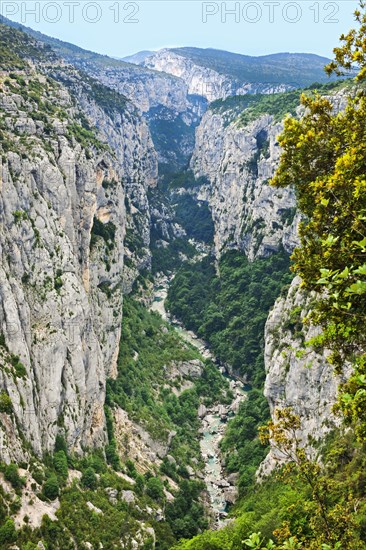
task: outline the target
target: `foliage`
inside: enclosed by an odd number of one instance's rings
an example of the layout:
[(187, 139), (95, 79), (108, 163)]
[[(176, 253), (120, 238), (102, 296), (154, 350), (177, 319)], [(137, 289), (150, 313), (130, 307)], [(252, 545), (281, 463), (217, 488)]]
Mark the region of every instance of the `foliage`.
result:
[[(290, 281), (288, 256), (282, 252), (267, 259), (250, 262), (239, 251), (229, 251), (221, 258), (217, 274), (212, 260), (208, 256), (200, 262), (183, 266), (175, 276), (169, 288), (167, 306), (174, 315), (183, 321), (186, 327), (193, 330), (206, 340), (219, 360), (232, 366), (237, 372), (249, 378), (256, 387), (261, 387), (264, 375), (263, 352), (264, 325), (270, 308), (279, 294), (283, 285)], [(240, 476), (239, 486), (241, 493), (247, 491), (254, 481), (255, 472), (268, 451), (260, 445), (257, 435), (257, 427), (268, 419), (269, 412), (267, 403), (260, 390), (253, 390), (242, 404), (236, 417), (229, 422), (221, 447), (224, 454), (226, 467), (229, 472), (239, 472)]]
[(12, 402), (10, 397), (4, 389), (0, 393), (0, 412), (9, 414), (11, 413), (13, 409)]
[[(302, 276), (303, 286), (319, 294), (307, 321), (322, 325), (323, 333), (313, 340), (312, 345), (331, 348), (331, 359), (340, 371), (345, 360), (352, 362), (357, 371), (342, 388), (340, 406), (362, 442), (366, 437), (365, 401), (366, 369), (364, 330), (366, 285), (363, 281), (366, 249), (364, 220), (365, 212), (365, 138), (366, 102), (362, 90), (354, 97), (350, 97), (345, 112), (333, 113), (331, 103), (318, 95), (303, 95), (301, 101), (306, 110), (302, 119), (287, 118), (280, 142), (284, 150), (273, 184), (281, 186), (295, 184), (299, 205), (306, 217), (301, 228), (301, 247), (294, 252), (295, 270)], [(270, 481), (244, 494), (235, 509), (240, 519), (233, 526), (227, 543), (217, 547), (234, 549), (243, 544), (250, 548), (301, 548), (323, 550), (365, 548), (365, 493), (363, 481), (364, 443), (358, 443), (351, 432), (337, 432), (325, 449), (321, 460), (307, 459), (302, 441), (298, 439), (300, 420), (289, 410), (283, 409), (262, 431), (262, 438), (266, 445), (270, 441), (289, 462), (273, 486), (278, 497), (281, 493), (281, 500), (274, 500)], [(359, 35), (353, 30), (344, 38), (344, 49), (336, 49), (336, 61), (328, 70), (348, 69), (355, 62), (360, 65), (359, 79), (366, 77), (366, 15), (355, 14), (361, 26)], [(178, 548), (216, 548), (216, 534), (212, 533), (182, 544)], [(299, 311), (294, 310), (287, 323), (296, 330)], [(238, 544), (239, 523), (247, 526)], [(202, 544), (205, 537), (211, 541), (206, 545)], [(262, 512), (268, 506), (271, 512)], [(260, 509), (262, 518), (257, 517)]]
[(203, 506), (199, 502), (199, 498), (201, 493), (204, 488), (204, 483), (196, 481), (184, 480), (180, 485), (180, 490), (173, 503), (169, 503), (166, 508), (166, 517), (171, 526), (175, 536), (179, 539), (184, 536), (192, 537), (203, 529), (207, 528), (208, 523), (204, 516)]
[(19, 474), (18, 467), (15, 463), (11, 463), (7, 465), (6, 465), (4, 469), (4, 476), (5, 480), (9, 481), (13, 487), (14, 489), (18, 490), (22, 488), (24, 484), (23, 480), (22, 479)]
[(175, 209), (175, 220), (185, 229), (188, 238), (192, 238), (198, 241), (202, 241), (209, 244), (213, 242), (214, 230), (214, 226), (210, 209), (205, 201), (199, 201), (195, 199), (189, 194), (181, 194), (174, 197)]
[(146, 491), (149, 496), (153, 499), (157, 501), (162, 500), (164, 493), (163, 489), (164, 487), (162, 481), (158, 478), (154, 477), (150, 477), (147, 482), (146, 487)]
[(67, 457), (65, 451), (61, 450), (60, 450), (55, 453), (53, 458), (54, 466), (56, 472), (58, 476), (58, 479), (63, 483), (67, 482), (68, 474), (68, 466)]
[(56, 435), (55, 444), (55, 453), (62, 451), (66, 454), (67, 454), (67, 446), (65, 438), (60, 434), (58, 434)]
[(356, 9), (354, 13), (355, 20), (360, 28), (352, 29), (346, 34), (342, 34), (340, 38), (342, 45), (334, 48), (335, 59), (327, 65), (326, 70), (329, 75), (335, 73), (338, 75), (348, 74), (352, 69), (357, 69), (356, 81), (363, 81), (366, 77), (366, 46), (365, 42), (366, 28), (366, 15), (365, 11), (366, 3), (362, 0), (359, 3), (359, 9)]
[(155, 149), (161, 159), (159, 163), (159, 175), (162, 176), (164, 172), (173, 172), (185, 165), (189, 160), (189, 153), (194, 149), (195, 131), (195, 124), (187, 124), (184, 114), (180, 113), (172, 117), (172, 110), (161, 105), (150, 108), (148, 116), (149, 124), (149, 128)]
[(196, 248), (192, 245), (184, 238), (177, 238), (172, 240), (165, 246), (160, 244), (158, 245), (156, 241), (156, 237), (153, 233), (152, 238), (152, 272), (155, 273), (162, 272), (166, 274), (170, 273), (182, 262), (182, 258), (193, 258), (197, 253)]
[(92, 129), (86, 128), (76, 122), (70, 122), (68, 126), (68, 137), (71, 142), (73, 137), (86, 151), (89, 147), (93, 147), (98, 150), (105, 150), (109, 147), (104, 143), (103, 143), (96, 137), (95, 133)]
[(21, 361), (18, 355), (10, 354), (10, 362), (14, 369), (16, 376), (20, 378), (25, 378), (27, 373), (25, 367)]
[[(366, 457), (364, 444), (357, 444), (352, 433), (335, 432), (328, 440), (321, 458), (323, 467), (317, 462), (312, 462), (306, 458), (300, 446), (292, 444), (297, 440), (293, 430), (299, 421), (289, 412), (283, 411), (282, 416), (269, 425), (271, 431), (266, 433), (275, 437), (277, 443), (284, 452), (288, 453), (294, 462), (261, 483), (252, 487), (243, 494), (234, 509), (236, 518), (230, 525), (219, 531), (207, 532), (189, 541), (183, 541), (173, 548), (181, 550), (206, 550), (216, 549), (241, 550), (248, 546), (243, 546), (243, 541), (254, 543), (262, 550), (268, 547), (278, 550), (297, 548), (309, 550), (362, 549), (366, 547), (366, 531), (364, 471)], [(330, 528), (326, 525), (325, 521), (330, 522)]]
[[(288, 408), (275, 410), (274, 419), (261, 429), (261, 440), (268, 444), (270, 440), (272, 445), (288, 462), (281, 472), (281, 479), (286, 482), (295, 483), (299, 479), (309, 491), (310, 495), (304, 503), (304, 510), (307, 514), (309, 531), (306, 535), (306, 541), (310, 548), (339, 547), (350, 550), (356, 547), (361, 548), (366, 547), (361, 543), (359, 528), (355, 513), (359, 504), (359, 498), (365, 498), (364, 489), (356, 489), (357, 497), (350, 486), (350, 477), (345, 481), (344, 474), (350, 474), (344, 466), (351, 461), (354, 451), (340, 463), (336, 462), (340, 456), (339, 451), (343, 446), (343, 451), (349, 447), (350, 440), (342, 439), (337, 433), (339, 439), (332, 441), (329, 449), (324, 451), (324, 466), (319, 461), (308, 458), (302, 442), (298, 435), (301, 424), (299, 418)], [(294, 534), (289, 526), (285, 524), (275, 532), (278, 540), (288, 539), (289, 534), (295, 535), (294, 540), (301, 540), (303, 533), (297, 529)], [(338, 475), (342, 470), (343, 476)]]
[(46, 481), (43, 488), (43, 492), (46, 498), (50, 500), (55, 500), (59, 495), (59, 483), (56, 475), (51, 475)]
[[(271, 94), (250, 94), (234, 96), (230, 96), (225, 99), (219, 99), (210, 103), (209, 109), (215, 113), (219, 113), (223, 119), (226, 126), (230, 123), (234, 121), (240, 126), (246, 126), (251, 122), (263, 115), (267, 114), (273, 116), (276, 122), (280, 121), (288, 114), (295, 116), (300, 103), (301, 91), (291, 91)], [(339, 80), (341, 81), (323, 83), (317, 82), (303, 89), (305, 92), (316, 91), (323, 95), (328, 95), (333, 94), (339, 90), (353, 87), (354, 83), (352, 79)]]
[[(363, 351), (366, 345), (365, 327), (366, 295), (366, 227), (365, 223), (366, 201), (366, 152), (365, 148), (366, 94), (361, 89), (355, 96), (350, 96), (345, 110), (334, 114), (330, 100), (319, 97), (302, 97), (302, 104), (308, 109), (302, 120), (286, 119), (284, 131), (279, 140), (284, 150), (278, 170), (272, 182), (275, 186), (286, 186), (295, 182), (299, 206), (308, 219), (300, 227), (301, 247), (294, 251), (295, 270), (302, 278), (304, 287), (317, 293), (319, 298), (307, 321), (320, 325), (323, 329), (322, 334), (313, 340), (313, 345), (328, 348), (332, 353), (330, 358), (339, 372), (348, 360), (355, 366), (355, 373), (344, 386), (339, 404), (349, 422), (354, 422), (359, 438), (366, 438), (365, 390), (366, 358)], [(360, 71), (357, 78), (361, 80), (366, 77), (365, 64), (365, 54), (361, 43), (366, 31), (366, 15), (361, 15), (358, 9), (356, 17), (360, 24), (359, 32), (353, 31), (343, 38), (344, 46), (335, 50), (337, 60), (329, 65), (328, 70), (349, 69), (351, 61), (359, 65)]]
[(14, 521), (10, 519), (7, 519), (5, 523), (0, 527), (0, 543), (5, 545), (11, 543), (15, 542), (17, 538), (17, 535)]
[(10, 28), (2, 23), (2, 19), (0, 16), (0, 61), (1, 70), (22, 70), (28, 66), (27, 60), (33, 60), (40, 61), (54, 57), (50, 49), (37, 46), (31, 38), (22, 32)]
[(196, 178), (192, 170), (186, 170), (184, 171), (178, 172), (171, 175), (167, 179), (167, 187), (169, 190), (180, 189), (182, 188), (187, 190), (196, 188), (208, 183), (206, 178), (203, 176)]
[(82, 80), (83, 84), (83, 88), (87, 95), (99, 105), (108, 115), (113, 117), (116, 114), (120, 114), (125, 110), (129, 100), (121, 93), (107, 86), (102, 85), (95, 79), (91, 77), (82, 71), (81, 72)]
[(220, 446), (223, 453), (224, 459), (225, 467), (228, 472), (240, 472), (239, 485), (240, 495), (244, 495), (253, 484), (255, 479), (255, 473), (259, 465), (267, 454), (268, 448), (262, 445), (258, 438), (258, 428), (269, 419), (269, 410), (267, 401), (260, 390), (254, 389), (248, 392), (248, 396), (240, 405), (238, 413), (229, 422)]
[(174, 278), (169, 289), (167, 305), (173, 315), (181, 319), (187, 328), (191, 329), (206, 340), (219, 360), (232, 366), (235, 371), (245, 376), (258, 387), (264, 377), (263, 350), (264, 326), (269, 310), (280, 293), (282, 286), (290, 281), (288, 257), (283, 251), (268, 258), (249, 262), (243, 254), (237, 251), (228, 251), (221, 257), (217, 275), (212, 258), (208, 257), (199, 262), (183, 266)]
[(166, 375), (171, 363), (201, 359), (196, 349), (182, 341), (176, 331), (164, 322), (158, 314), (152, 313), (133, 299), (126, 297), (124, 301), (122, 332), (118, 365), (117, 380), (108, 380), (107, 389), (107, 406), (118, 405), (128, 412), (130, 418), (139, 422), (156, 438), (165, 440), (170, 429), (178, 432), (174, 439), (182, 445), (182, 450), (176, 449), (177, 454), (184, 452), (186, 462), (189, 455), (188, 447), (186, 443), (190, 442), (193, 454), (198, 454), (198, 447), (191, 442), (198, 427), (197, 411), (201, 396), (213, 401), (220, 398), (220, 393), (226, 385), (220, 374), (209, 364), (204, 366), (204, 376), (195, 382), (194, 388), (182, 392), (177, 398), (171, 390), (179, 382)]
[(81, 480), (82, 485), (87, 488), (92, 489), (96, 489), (97, 485), (97, 478), (93, 469), (94, 468), (88, 467), (83, 473)]
[[(212, 404), (225, 401), (228, 385), (216, 368), (210, 362), (202, 363), (203, 372), (201, 377), (192, 379), (192, 388), (181, 391), (177, 395), (173, 392), (173, 388), (181, 388), (184, 378), (168, 376), (171, 367), (180, 363), (195, 360), (203, 361), (196, 349), (182, 340), (175, 329), (163, 321), (160, 315), (149, 311), (132, 297), (125, 297), (124, 302), (122, 331), (117, 376), (116, 380), (107, 380), (107, 423), (110, 445), (116, 445), (113, 432), (113, 407), (120, 406), (128, 413), (130, 419), (136, 422), (151, 434), (155, 440), (167, 442), (169, 433), (175, 433), (170, 443), (169, 452), (176, 460), (178, 467), (170, 464), (168, 460), (163, 461), (160, 472), (173, 478), (180, 488), (173, 504), (166, 504), (166, 524), (160, 526), (158, 537), (162, 550), (169, 547), (163, 544), (165, 537), (173, 543), (184, 534), (193, 536), (201, 529), (207, 527), (204, 510), (199, 502), (203, 485), (188, 479), (187, 465), (196, 468), (202, 466), (200, 453), (198, 432), (200, 425), (197, 413), (200, 403)], [(118, 446), (123, 459), (129, 467), (129, 474), (135, 478), (139, 494), (145, 494), (160, 504), (165, 502), (163, 485), (159, 476), (148, 475), (146, 481), (137, 474), (134, 463), (128, 459), (128, 440)]]
[(274, 94), (254, 95), (252, 101), (248, 101), (248, 105), (239, 116), (237, 123), (240, 126), (245, 126), (260, 117), (261, 115), (266, 114), (273, 115), (275, 120), (278, 121), (282, 120), (286, 114), (295, 114), (300, 101), (300, 92), (296, 91), (285, 92), (285, 93)]
[(104, 223), (99, 220), (95, 217), (94, 218), (91, 234), (91, 239), (90, 243), (92, 248), (96, 244), (97, 240), (96, 237), (101, 237), (106, 244), (108, 248), (112, 248), (114, 245), (115, 235), (116, 229), (115, 225), (111, 222)]

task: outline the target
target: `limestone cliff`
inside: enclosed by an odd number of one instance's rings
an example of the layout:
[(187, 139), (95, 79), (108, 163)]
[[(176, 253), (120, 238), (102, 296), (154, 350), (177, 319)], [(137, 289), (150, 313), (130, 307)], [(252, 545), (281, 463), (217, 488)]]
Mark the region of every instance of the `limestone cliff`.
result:
[[(183, 48), (181, 49), (164, 49), (160, 50), (153, 55), (148, 56), (142, 63), (145, 67), (170, 74), (180, 79), (185, 82), (188, 88), (188, 93), (203, 96), (210, 102), (220, 98), (226, 98), (233, 95), (262, 93), (266, 94), (286, 91), (295, 87), (285, 82), (267, 82), (263, 75), (252, 75), (251, 79), (239, 76), (235, 77), (226, 71), (223, 65), (220, 71), (209, 66), (205, 66), (204, 57), (205, 50), (201, 50), (201, 59), (198, 61), (193, 59), (185, 52), (197, 49)], [(266, 76), (271, 75), (271, 70)], [(230, 55), (235, 57), (235, 53)]]
[[(21, 441), (27, 440), (37, 454), (52, 449), (57, 432), (64, 434), (71, 449), (77, 452), (84, 448), (103, 444), (106, 438), (103, 411), (106, 376), (114, 376), (120, 336), (124, 253), (126, 226), (135, 224), (134, 215), (144, 216), (145, 242), (147, 247), (149, 218), (146, 196), (147, 187), (155, 182), (156, 158), (146, 125), (136, 113), (134, 106), (121, 96), (119, 105), (103, 106), (93, 80), (87, 81), (74, 70), (45, 63), (37, 68), (17, 58), (14, 70), (2, 71), (0, 98), (1, 132), (0, 231), (0, 388), (11, 396), (12, 412), (1, 412), (1, 459), (21, 461), (27, 455)], [(126, 214), (125, 204), (132, 203), (137, 212)], [(30, 49), (30, 43), (26, 41), (21, 50)], [(47, 76), (52, 73), (61, 83)]]
[[(301, 418), (301, 428), (297, 435), (310, 456), (314, 456), (318, 442), (324, 439), (326, 434), (341, 423), (333, 412), (333, 407), (337, 399), (338, 387), (342, 379), (335, 375), (333, 367), (327, 362), (327, 351), (321, 352), (305, 345), (321, 329), (301, 323), (311, 309), (315, 294), (310, 294), (301, 288), (301, 279), (297, 276), (286, 293), (277, 300), (267, 320), (265, 331), (265, 357), (266, 379), (264, 393), (269, 403), (272, 417), (276, 408), (289, 407)], [(334, 106), (335, 113), (345, 109), (348, 96), (356, 90), (345, 87), (327, 96)], [(260, 469), (260, 474), (269, 474), (276, 465), (285, 459), (273, 446), (270, 452)], [(350, 368), (346, 366), (342, 377), (346, 380), (350, 373)], [(298, 245), (298, 237), (294, 236), (294, 244)]]
[(273, 175), (280, 156), (280, 148), (276, 138), (282, 129), (282, 124), (275, 121), (273, 116), (263, 115), (247, 125), (241, 126), (234, 120), (227, 125), (224, 114), (210, 109), (203, 117), (202, 121), (196, 132), (196, 143), (191, 162), (191, 167), (196, 177), (207, 177), (209, 184), (201, 188), (199, 196), (208, 200), (215, 225), (215, 247), (218, 254), (226, 247), (240, 247), (250, 259), (268, 255), (282, 245), (288, 251), (292, 250), (296, 242), (297, 219), (294, 193), (289, 189), (280, 190), (269, 187), (268, 182)]
[(187, 109), (187, 85), (180, 79), (168, 74), (152, 70), (80, 48), (72, 44), (51, 37), (18, 23), (12, 21), (0, 15), (0, 22), (23, 31), (34, 38), (40, 44), (44, 44), (51, 48), (58, 56), (79, 69), (98, 80), (107, 86), (128, 97), (141, 111), (145, 112), (155, 106), (162, 105), (179, 113)]
[[(301, 289), (301, 278), (295, 277), (287, 293), (277, 300), (266, 322), (265, 337), (265, 365), (267, 374), (264, 393), (268, 400), (272, 416), (276, 408), (290, 407), (301, 418), (301, 428), (297, 435), (302, 445), (306, 447), (310, 455), (314, 455), (317, 441), (324, 439), (325, 434), (341, 423), (332, 410), (337, 398), (337, 388), (342, 378), (335, 375), (333, 367), (327, 362), (327, 352), (321, 353), (303, 345), (318, 333), (316, 328), (303, 324), (303, 320), (311, 308), (311, 304), (315, 297)], [(285, 459), (277, 449), (273, 447), (260, 469), (261, 474), (266, 474)]]

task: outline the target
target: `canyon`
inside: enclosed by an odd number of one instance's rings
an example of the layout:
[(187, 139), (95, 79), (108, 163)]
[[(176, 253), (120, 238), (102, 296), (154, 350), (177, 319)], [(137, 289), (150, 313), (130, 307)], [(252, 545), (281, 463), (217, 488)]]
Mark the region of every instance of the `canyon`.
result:
[[(202, 505), (215, 529), (231, 521), (225, 516), (237, 499), (239, 472), (226, 469), (230, 459), (222, 449), (227, 427), (246, 401), (253, 381), (246, 375), (244, 363), (238, 368), (217, 357), (201, 333), (196, 334), (164, 309), (170, 283), (183, 264), (194, 266), (210, 257), (219, 277), (221, 260), (232, 251), (246, 258), (250, 265), (284, 253), (288, 257), (299, 243), (298, 228), (301, 218), (293, 188), (277, 189), (270, 185), (282, 152), (278, 140), (287, 111), (301, 117), (298, 87), (310, 85), (324, 60), (298, 54), (297, 63), (309, 69), (300, 83), (298, 67), (289, 81), (278, 67), (294, 58), (267, 56), (254, 78), (246, 65), (239, 76), (212, 64), (212, 52), (166, 48), (133, 63), (112, 59), (77, 48), (3, 19), (0, 30), (4, 53), (0, 75), (0, 126), (1, 148), (0, 215), (0, 458), (4, 466), (12, 463), (30, 465), (54, 453), (61, 438), (74, 480), (81, 478), (70, 464), (72, 455), (83, 461), (91, 452), (117, 464), (114, 481), (119, 487), (102, 486), (109, 502), (130, 514), (131, 529), (121, 536), (120, 548), (154, 548), (160, 523), (167, 521), (166, 503), (180, 502), (189, 480), (201, 496), (191, 499), (197, 509)], [(312, 303), (297, 277), (275, 297), (259, 340), (263, 339), (265, 394), (272, 417), (277, 406), (291, 406), (303, 421), (297, 433), (309, 456), (315, 456), (316, 445), (339, 424), (332, 411), (341, 377), (335, 378), (326, 354), (313, 351), (304, 359), (297, 353), (314, 333), (301, 324)], [(149, 355), (149, 337), (162, 344), (160, 371), (141, 381), (147, 367), (159, 360)], [(269, 475), (283, 459), (273, 447), (256, 471), (259, 479)], [(322, 90), (341, 111), (348, 91), (335, 82)], [(184, 530), (174, 516), (174, 542), (186, 533), (193, 536), (209, 525)], [(184, 403), (185, 396), (199, 406), (185, 425)], [(136, 380), (128, 380), (125, 365), (136, 365)], [(89, 500), (87, 508), (97, 515), (105, 513)], [(172, 340), (176, 357), (172, 358), (164, 346)], [(263, 75), (269, 67), (276, 78), (268, 82)], [(152, 426), (155, 412), (160, 415), (161, 425)], [(231, 55), (230, 64), (249, 62)], [(95, 469), (98, 483), (106, 472)], [(188, 450), (190, 437), (198, 446)], [(138, 333), (125, 324), (129, 320)], [(95, 548), (85, 539), (86, 548)]]

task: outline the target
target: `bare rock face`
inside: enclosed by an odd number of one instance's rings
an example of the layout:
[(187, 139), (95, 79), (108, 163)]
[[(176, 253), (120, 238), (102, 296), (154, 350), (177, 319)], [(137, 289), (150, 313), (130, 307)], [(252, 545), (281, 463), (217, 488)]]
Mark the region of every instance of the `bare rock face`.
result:
[(143, 67), (138, 67), (132, 64), (120, 63), (115, 66), (111, 65), (103, 67), (98, 64), (90, 63), (84, 66), (71, 56), (69, 60), (78, 67), (82, 68), (105, 85), (128, 97), (142, 112), (146, 112), (155, 107), (162, 105), (178, 113), (186, 110), (188, 105), (187, 90), (187, 86), (184, 81), (171, 75), (152, 71)]
[[(303, 354), (298, 352), (304, 349), (304, 343), (317, 334), (317, 329), (303, 325), (301, 321), (309, 311), (313, 297), (300, 288), (301, 279), (296, 277), (290, 287), (287, 295), (278, 299), (267, 320), (265, 332), (265, 364), (267, 373), (264, 393), (269, 403), (272, 417), (276, 408), (290, 407), (301, 419), (301, 428), (297, 435), (302, 444), (307, 450), (309, 456), (313, 456), (315, 452), (313, 445), (316, 441), (322, 440), (327, 433), (339, 424), (339, 419), (334, 414), (332, 410), (337, 398), (338, 385), (341, 381), (340, 377), (336, 376), (333, 368), (327, 361), (327, 353), (320, 354), (308, 348)], [(260, 475), (267, 475), (279, 464), (284, 463), (285, 457), (273, 447), (258, 471)], [(343, 376), (348, 377), (349, 372), (345, 372)]]
[[(340, 419), (333, 413), (333, 407), (337, 400), (338, 388), (339, 384), (351, 375), (350, 365), (345, 365), (342, 377), (335, 375), (333, 367), (327, 362), (327, 352), (319, 353), (312, 349), (303, 347), (305, 343), (318, 334), (318, 328), (302, 324), (301, 320), (310, 312), (312, 302), (316, 297), (301, 288), (301, 278), (295, 277), (286, 295), (278, 299), (268, 317), (265, 330), (265, 359), (266, 377), (264, 393), (269, 403), (272, 419), (276, 408), (290, 407), (301, 419), (301, 428), (297, 435), (309, 456), (315, 456), (316, 450), (313, 444), (323, 439), (329, 431), (340, 424)], [(259, 477), (269, 474), (276, 466), (285, 462), (285, 457), (273, 447), (258, 471)], [(327, 97), (332, 103), (335, 113), (345, 109), (350, 91), (346, 87)], [(297, 237), (292, 234), (291, 238), (297, 246)], [(303, 111), (302, 107), (297, 111), (300, 115)]]
[(150, 469), (154, 465), (160, 465), (162, 459), (168, 452), (170, 441), (159, 441), (151, 436), (145, 429), (135, 422), (130, 419), (126, 411), (120, 408), (114, 409), (114, 421), (117, 444), (119, 454), (125, 461), (129, 459), (134, 461), (139, 472), (144, 473)]
[(293, 88), (292, 86), (257, 83), (240, 82), (226, 75), (209, 68), (196, 64), (190, 59), (178, 53), (168, 49), (162, 49), (145, 59), (143, 63), (145, 67), (169, 74), (179, 78), (188, 86), (188, 94), (203, 96), (210, 102), (217, 99), (240, 94), (255, 93), (271, 93), (283, 91)]
[(282, 130), (282, 124), (274, 122), (273, 116), (263, 115), (248, 125), (241, 127), (234, 121), (227, 126), (223, 114), (208, 110), (196, 132), (196, 144), (191, 163), (191, 167), (197, 177), (205, 177), (209, 183), (199, 191), (199, 197), (209, 202), (215, 226), (215, 248), (218, 255), (224, 248), (237, 247), (242, 249), (250, 260), (270, 255), (282, 245), (290, 253), (297, 242), (296, 231), (299, 219), (296, 213), (294, 192), (290, 189), (276, 189), (268, 185), (269, 179), (273, 176), (279, 160), (280, 152), (277, 136)]
[(169, 379), (174, 379), (180, 377), (199, 378), (202, 374), (204, 367), (203, 363), (199, 359), (195, 359), (188, 361), (174, 362), (170, 364), (167, 373)]
[[(107, 376), (114, 376), (119, 345), (122, 308), (122, 277), (127, 217), (125, 207), (126, 189), (123, 179), (134, 182), (134, 200), (137, 205), (146, 205), (146, 188), (155, 182), (156, 159), (146, 126), (127, 103), (123, 112), (108, 115), (93, 98), (71, 87), (73, 98), (66, 87), (34, 71), (27, 72), (22, 78), (32, 81), (42, 101), (48, 106), (46, 112), (39, 113), (36, 100), (23, 96), (16, 81), (10, 86), (4, 86), (0, 95), (3, 135), (1, 148), (0, 217), (0, 391), (9, 395), (12, 404), (1, 415), (1, 459), (19, 461), (27, 457), (21, 443), (20, 433), (30, 443), (36, 453), (52, 451), (57, 433), (65, 435), (70, 449), (80, 453), (82, 448), (103, 445), (106, 439), (104, 413), (105, 381)], [(144, 211), (145, 225), (149, 224), (148, 212)], [(119, 126), (113, 118), (119, 118)]]

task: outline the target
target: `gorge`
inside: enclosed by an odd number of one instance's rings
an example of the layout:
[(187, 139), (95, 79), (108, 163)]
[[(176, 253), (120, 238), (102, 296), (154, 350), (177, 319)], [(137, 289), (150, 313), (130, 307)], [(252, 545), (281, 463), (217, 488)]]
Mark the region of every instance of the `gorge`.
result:
[[(329, 103), (334, 118), (348, 112), (348, 99), (362, 95), (364, 86), (349, 79), (327, 79), (322, 67), (329, 60), (310, 54), (277, 54), (253, 58), (219, 50), (192, 48), (168, 48), (120, 60), (94, 53), (0, 18), (0, 443), (0, 546), (5, 549), (129, 549), (234, 550), (242, 548), (364, 549), (366, 508), (363, 485), (364, 443), (344, 427), (337, 408), (339, 386), (352, 395), (352, 359), (346, 352), (336, 373), (331, 363), (331, 336), (322, 344), (320, 327), (311, 322), (319, 294), (317, 284), (339, 285), (363, 260), (365, 242), (350, 239), (359, 249), (347, 273), (342, 265), (320, 269), (315, 283), (306, 280), (306, 261), (298, 258), (306, 224), (317, 207), (333, 203), (321, 190), (310, 207), (298, 187), (311, 176), (306, 171), (290, 185), (271, 185), (288, 143), (278, 142), (293, 120), (306, 123), (309, 110), (300, 94)], [(348, 302), (338, 307), (352, 314), (351, 295), (363, 300), (363, 286), (351, 279), (357, 290), (345, 289)], [(324, 232), (317, 242), (331, 248), (342, 237)], [(286, 428), (276, 440), (277, 410), (285, 411)], [(289, 481), (276, 475), (288, 461), (298, 466), (300, 474), (289, 466)], [(364, 212), (360, 191), (355, 192), (355, 212)], [(352, 358), (364, 347), (355, 337), (352, 343)], [(306, 486), (306, 476), (320, 479), (321, 487)], [(314, 497), (315, 492), (331, 495), (326, 505)], [(272, 431), (267, 439), (259, 427), (267, 424)], [(324, 516), (337, 527), (324, 530)], [(310, 127), (300, 144), (317, 133)], [(341, 530), (343, 510), (350, 529)], [(337, 154), (352, 147), (336, 143)], [(315, 165), (320, 178), (326, 162)], [(335, 155), (326, 141), (327, 160)], [(351, 522), (346, 501), (356, 514)], [(301, 278), (292, 263), (302, 265)], [(321, 464), (329, 477), (321, 477)]]

